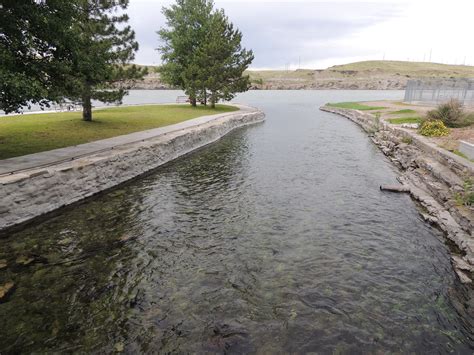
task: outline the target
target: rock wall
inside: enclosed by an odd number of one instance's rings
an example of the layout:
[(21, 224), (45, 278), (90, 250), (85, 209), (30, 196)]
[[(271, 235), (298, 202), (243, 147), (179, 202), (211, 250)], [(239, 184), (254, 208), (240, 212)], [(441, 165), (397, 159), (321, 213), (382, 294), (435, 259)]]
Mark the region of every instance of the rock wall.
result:
[(44, 214), (86, 198), (127, 181), (194, 150), (216, 141), (236, 128), (264, 121), (264, 113), (257, 110), (246, 110), (223, 116), (218, 116), (212, 121), (162, 135), (139, 142), (115, 147), (111, 150), (94, 154), (75, 160), (61, 163), (44, 168), (37, 168), (9, 175), (0, 176), (0, 229), (5, 233), (7, 228), (23, 223)]
[(456, 247), (452, 254), (452, 264), (461, 282), (471, 284), (474, 276), (474, 206), (467, 206), (462, 203), (462, 196), (467, 193), (465, 182), (469, 180), (474, 182), (474, 164), (467, 160), (437, 146), (426, 138), (417, 134), (413, 130), (401, 128), (380, 120), (371, 114), (355, 110), (345, 109), (323, 106), (321, 110), (341, 115), (360, 125), (370, 136), (373, 141), (400, 169), (402, 173), (398, 180), (408, 188), (412, 197), (420, 203), (424, 211), (420, 212), (425, 220), (439, 227), (448, 239), (453, 242)]

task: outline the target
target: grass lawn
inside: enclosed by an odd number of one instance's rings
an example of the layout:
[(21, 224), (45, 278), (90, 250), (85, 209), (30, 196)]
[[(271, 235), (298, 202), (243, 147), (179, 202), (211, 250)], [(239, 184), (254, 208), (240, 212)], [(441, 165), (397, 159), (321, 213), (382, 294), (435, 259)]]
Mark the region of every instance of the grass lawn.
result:
[(420, 117), (405, 117), (401, 118), (396, 118), (388, 119), (389, 122), (393, 124), (403, 124), (407, 123), (409, 124), (416, 123), (420, 123), (421, 121)]
[(416, 112), (415, 110), (409, 109), (401, 109), (403, 110), (393, 111), (395, 112), (390, 112), (390, 115), (405, 114), (415, 114)]
[(225, 105), (217, 105), (216, 110), (201, 106), (194, 108), (189, 105), (147, 105), (145, 106), (138, 106), (118, 107), (94, 110), (92, 122), (82, 121), (82, 112), (51, 113), (10, 116), (0, 116), (0, 159), (4, 159), (79, 144), (173, 124), (201, 116), (235, 111), (239, 108)]
[(342, 102), (340, 103), (331, 103), (327, 104), (328, 106), (340, 108), (348, 109), (363, 110), (361, 111), (368, 110), (378, 110), (385, 109), (385, 107), (380, 107), (363, 105), (356, 102)]

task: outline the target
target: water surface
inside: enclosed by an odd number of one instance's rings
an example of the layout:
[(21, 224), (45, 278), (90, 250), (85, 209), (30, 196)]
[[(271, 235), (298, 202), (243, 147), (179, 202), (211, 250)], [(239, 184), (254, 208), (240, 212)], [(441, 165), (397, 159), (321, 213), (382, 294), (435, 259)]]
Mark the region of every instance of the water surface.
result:
[[(357, 126), (343, 118), (317, 110), (325, 102), (403, 97), (401, 92), (328, 91), (263, 91), (244, 94), (236, 100), (260, 107), (268, 115), (265, 123), (235, 131), (217, 143), (179, 159), (139, 179), (70, 208), (0, 240), (0, 259), (7, 259), (8, 267), (0, 271), (0, 285), (11, 279), (17, 287), (6, 302), (0, 304), (0, 352), (108, 352), (112, 351), (202, 353), (388, 353), (471, 353), (473, 349), (471, 309), (467, 307), (471, 296), (457, 281), (450, 265), (449, 251), (440, 233), (422, 221), (412, 200), (406, 195), (380, 192), (379, 184), (396, 182), (397, 172)], [(134, 92), (130, 96), (132, 103), (169, 102), (177, 93), (160, 91)]]

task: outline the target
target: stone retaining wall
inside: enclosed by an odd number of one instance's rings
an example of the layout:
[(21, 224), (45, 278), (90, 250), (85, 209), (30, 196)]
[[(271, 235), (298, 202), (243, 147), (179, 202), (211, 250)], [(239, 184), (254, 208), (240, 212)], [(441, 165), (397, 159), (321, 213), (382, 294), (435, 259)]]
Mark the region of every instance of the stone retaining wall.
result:
[(202, 124), (165, 134), (139, 142), (119, 146), (107, 151), (89, 155), (72, 161), (64, 162), (44, 168), (31, 169), (13, 174), (0, 176), (0, 231), (25, 222), (44, 214), (86, 198), (127, 181), (201, 147), (216, 141), (236, 128), (264, 121), (264, 113), (255, 109), (237, 112), (233, 114), (217, 115), (215, 120)]
[(469, 159), (474, 160), (474, 144), (468, 142), (462, 141), (460, 141), (459, 147), (459, 151), (469, 158)]
[(402, 171), (399, 181), (408, 188), (413, 198), (420, 202), (426, 212), (420, 212), (425, 220), (438, 226), (457, 247), (457, 251), (453, 251), (452, 258), (452, 264), (462, 283), (472, 283), (474, 275), (474, 207), (463, 205), (460, 201), (466, 192), (465, 182), (469, 180), (474, 181), (474, 164), (467, 160), (441, 148), (424, 137), (419, 135), (415, 131), (395, 126), (362, 111), (323, 106), (321, 110), (341, 115), (360, 125), (370, 136), (373, 141)]

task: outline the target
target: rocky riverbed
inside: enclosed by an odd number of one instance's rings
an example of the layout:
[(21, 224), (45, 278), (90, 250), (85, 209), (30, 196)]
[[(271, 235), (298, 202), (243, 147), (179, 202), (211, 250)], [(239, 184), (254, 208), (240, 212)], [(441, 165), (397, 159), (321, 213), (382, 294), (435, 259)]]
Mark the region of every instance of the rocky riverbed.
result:
[(411, 196), (421, 204), (420, 212), (425, 220), (439, 227), (444, 233), (447, 239), (453, 243), (452, 254), (452, 264), (461, 282), (472, 285), (474, 273), (474, 206), (467, 206), (459, 201), (465, 193), (465, 182), (474, 179), (474, 164), (438, 147), (413, 131), (409, 129), (397, 127), (377, 118), (373, 115), (356, 110), (322, 106), (321, 110), (338, 114), (348, 118), (362, 127), (370, 136), (373, 141), (401, 170), (399, 181), (409, 189)]

